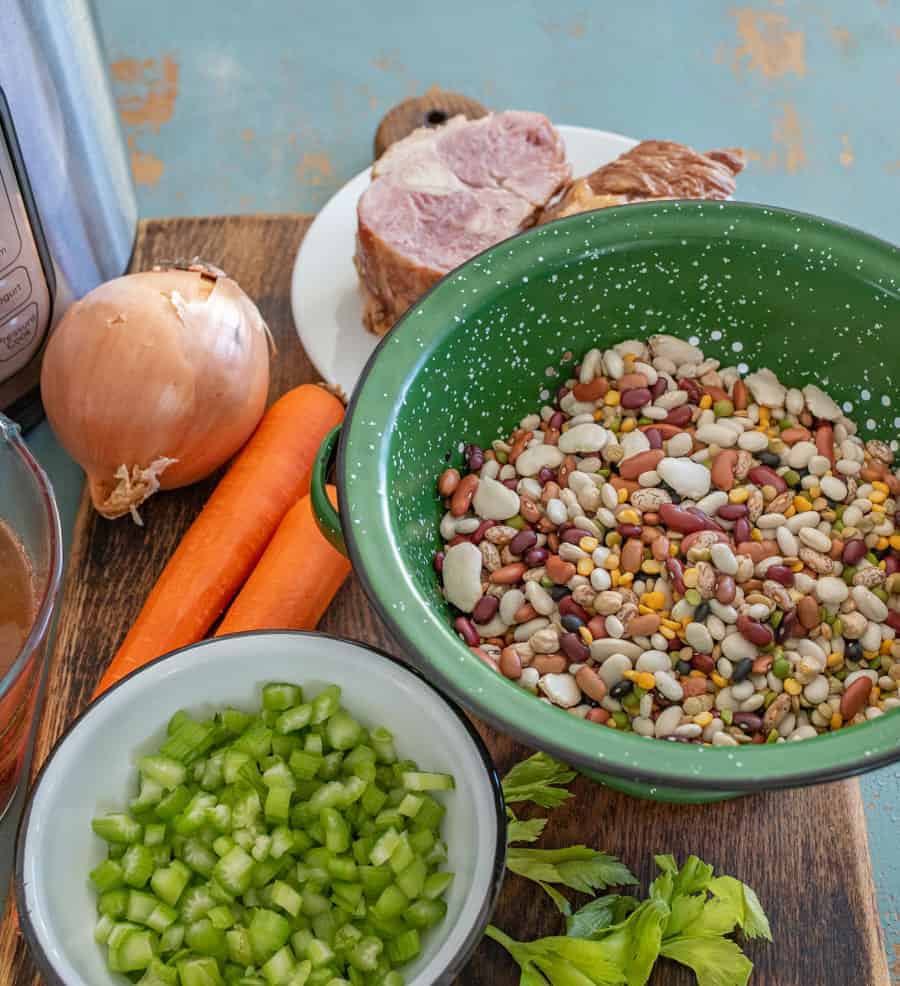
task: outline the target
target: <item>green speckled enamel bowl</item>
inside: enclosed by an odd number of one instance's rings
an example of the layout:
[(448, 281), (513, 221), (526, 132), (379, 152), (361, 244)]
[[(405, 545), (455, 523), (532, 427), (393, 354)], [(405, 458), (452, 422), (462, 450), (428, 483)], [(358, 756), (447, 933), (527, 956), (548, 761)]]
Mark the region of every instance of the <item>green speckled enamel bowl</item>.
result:
[[(343, 536), (356, 571), (375, 606), (417, 667), (477, 715), (504, 731), (636, 794), (697, 801), (742, 792), (835, 780), (900, 759), (900, 712), (892, 712), (866, 724), (807, 741), (752, 747), (714, 748), (648, 739), (594, 725), (541, 702), (481, 663), (456, 636), (432, 566), (442, 508), (435, 491), (435, 479), (447, 464), (460, 464), (463, 441), (487, 445), (541, 405), (581, 352), (625, 339), (666, 331), (689, 339), (727, 364), (772, 367), (787, 385), (820, 384), (858, 421), (864, 436), (894, 440), (900, 429), (900, 249), (866, 235), (818, 218), (745, 203), (659, 202), (592, 212), (531, 230), (488, 250), (445, 278), (403, 318), (374, 353), (355, 392), (339, 442), (336, 473)], [(323, 472), (337, 435), (319, 457)]]

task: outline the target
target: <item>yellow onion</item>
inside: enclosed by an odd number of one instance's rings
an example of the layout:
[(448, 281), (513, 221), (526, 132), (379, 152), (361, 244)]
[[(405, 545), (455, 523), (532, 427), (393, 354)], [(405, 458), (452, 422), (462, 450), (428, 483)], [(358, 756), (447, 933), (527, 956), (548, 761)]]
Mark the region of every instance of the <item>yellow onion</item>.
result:
[(209, 476), (247, 441), (265, 410), (269, 381), (269, 333), (259, 310), (237, 284), (219, 271), (196, 263), (188, 267), (159, 269), (118, 278), (97, 287), (69, 309), (49, 340), (43, 362), (41, 388), (48, 421), (63, 447), (85, 470), (94, 507), (110, 519), (129, 513), (140, 523), (136, 508), (157, 490), (185, 486)]

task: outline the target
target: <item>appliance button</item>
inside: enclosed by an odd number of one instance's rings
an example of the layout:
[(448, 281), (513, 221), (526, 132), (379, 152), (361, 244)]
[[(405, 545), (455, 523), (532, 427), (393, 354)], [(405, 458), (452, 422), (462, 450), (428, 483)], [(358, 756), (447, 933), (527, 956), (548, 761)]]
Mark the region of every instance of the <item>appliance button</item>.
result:
[(2, 173), (0, 173), (0, 271), (12, 264), (19, 256), (22, 246), (22, 241)]
[(26, 309), (0, 325), (0, 363), (7, 361), (29, 346), (37, 337), (39, 328), (38, 307), (36, 303), (31, 303)]
[(18, 267), (4, 276), (0, 276), (0, 319), (22, 307), (30, 299), (32, 292), (31, 280), (25, 267)]

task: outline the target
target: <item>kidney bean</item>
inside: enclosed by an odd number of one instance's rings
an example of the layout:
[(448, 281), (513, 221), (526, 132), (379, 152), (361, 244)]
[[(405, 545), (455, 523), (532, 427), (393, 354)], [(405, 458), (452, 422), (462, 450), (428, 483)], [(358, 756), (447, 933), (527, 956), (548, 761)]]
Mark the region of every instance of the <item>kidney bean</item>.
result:
[(549, 556), (548, 549), (541, 547), (531, 549), (525, 554), (523, 559), (529, 568), (536, 568), (544, 564)]
[(454, 627), (463, 639), (465, 643), (471, 647), (477, 647), (480, 643), (480, 637), (471, 619), (467, 617), (461, 616), (455, 619), (454, 623)]
[(535, 618), (539, 615), (532, 605), (527, 602), (521, 605), (516, 611), (513, 618), (516, 624), (525, 623)]
[(745, 733), (757, 733), (761, 731), (763, 726), (763, 719), (756, 713), (739, 711), (733, 714), (732, 722), (737, 726)]
[(736, 545), (751, 541), (751, 526), (747, 518), (743, 517), (735, 521), (732, 533)]
[(462, 478), (451, 498), (450, 510), (452, 515), (456, 517), (463, 516), (469, 509), (479, 482), (478, 476), (474, 474), (469, 474)]
[(619, 476), (625, 480), (635, 480), (643, 473), (655, 469), (664, 456), (662, 448), (654, 449), (652, 448), (629, 457), (621, 462), (619, 466)]
[(861, 676), (849, 685), (844, 692), (840, 704), (840, 711), (842, 718), (846, 721), (858, 714), (866, 704), (873, 686), (871, 679), (866, 676)]
[(573, 387), (572, 393), (578, 401), (585, 402), (589, 402), (596, 401), (604, 397), (608, 392), (610, 388), (609, 382), (604, 376), (599, 376), (586, 383), (580, 383)]
[(513, 537), (509, 544), (510, 553), (520, 556), (525, 554), (537, 544), (537, 536), (535, 532), (530, 530), (522, 530)]
[(569, 388), (563, 385), (558, 388), (556, 393), (556, 397), (557, 401), (561, 401), (569, 392)]
[(693, 513), (686, 509), (671, 503), (663, 503), (659, 509), (660, 518), (667, 527), (679, 533), (688, 534), (707, 529), (705, 522)]
[(484, 452), (481, 447), (473, 444), (465, 446), (464, 454), (469, 471), (475, 472), (481, 469), (484, 464)]
[(571, 595), (568, 595), (559, 601), (558, 607), (561, 616), (570, 615), (575, 616), (586, 624), (589, 622), (590, 618), (585, 609), (575, 602)]
[(501, 652), (499, 663), (499, 671), (506, 677), (512, 680), (518, 680), (521, 676), (522, 670), (521, 659), (516, 649), (511, 646), (506, 646)]
[(654, 400), (661, 396), (667, 389), (667, 382), (666, 378), (660, 375), (654, 383), (650, 387), (651, 395)]
[(601, 702), (606, 697), (607, 689), (605, 682), (599, 676), (593, 668), (586, 665), (577, 671), (575, 677), (577, 683), (585, 695), (597, 702)]
[(639, 525), (625, 524), (621, 524), (617, 526), (617, 531), (623, 538), (640, 538), (642, 534), (642, 529)]
[(490, 583), (504, 585), (513, 584), (521, 580), (522, 577), (527, 569), (526, 565), (522, 563), (513, 563), (502, 567), (490, 573)]
[(538, 474), (538, 480), (543, 484), (551, 482), (555, 480), (556, 474), (554, 471), (547, 467), (542, 467)]
[(621, 392), (633, 389), (637, 389), (648, 388), (648, 383), (646, 375), (640, 372), (632, 372), (623, 374), (616, 383)]
[(735, 410), (746, 410), (749, 403), (749, 397), (748, 388), (742, 379), (735, 382), (732, 392), (731, 399), (734, 406)]
[[(900, 571), (900, 558), (898, 558), (896, 554), (890, 554), (885, 559), (885, 571), (886, 575), (890, 575)], [(895, 521), (895, 527), (900, 526), (899, 522)]]
[(866, 554), (868, 550), (865, 540), (861, 538), (848, 540), (845, 544), (842, 554), (842, 562), (846, 565), (856, 565)]
[(557, 555), (550, 555), (545, 563), (546, 573), (550, 579), (559, 585), (563, 585), (569, 581), (576, 573), (575, 565), (562, 559)]
[(797, 613), (793, 610), (785, 614), (775, 633), (775, 641), (780, 644), (794, 636), (794, 630), (798, 623)]
[(548, 424), (551, 429), (560, 431), (565, 418), (561, 411), (556, 411), (551, 417)]
[(820, 621), (819, 606), (815, 599), (811, 596), (804, 596), (797, 604), (797, 611), (800, 624), (805, 630), (810, 630), (819, 625)]
[(659, 431), (655, 428), (650, 427), (644, 433), (650, 445), (651, 450), (658, 450), (662, 448), (663, 441)]
[(746, 504), (729, 504), (724, 505), (717, 510), (716, 515), (724, 520), (733, 521), (748, 515), (748, 509)]
[(694, 669), (702, 672), (708, 674), (715, 670), (715, 660), (708, 654), (695, 652), (691, 659), (691, 665)]
[(637, 409), (651, 402), (652, 398), (650, 390), (644, 386), (639, 388), (634, 388), (623, 391), (620, 400), (621, 406), (625, 409)]
[(682, 378), (677, 380), (678, 389), (685, 391), (688, 395), (688, 402), (694, 404), (698, 404), (702, 397), (702, 392), (699, 385), (693, 379), (687, 378)]
[(486, 624), (493, 618), (497, 611), (499, 606), (499, 599), (495, 596), (487, 595), (483, 595), (478, 601), (472, 611), (472, 618), (475, 623), (480, 624)]
[(535, 668), (541, 675), (552, 673), (557, 674), (565, 672), (569, 662), (566, 657), (558, 654), (554, 655), (539, 654), (533, 659), (530, 666)]
[(591, 654), (588, 648), (577, 633), (568, 632), (563, 634), (560, 641), (560, 645), (564, 653), (574, 662), (586, 662)]
[(635, 574), (639, 571), (643, 560), (643, 555), (644, 547), (641, 541), (633, 538), (629, 538), (622, 549), (620, 557), (620, 566), (623, 571)]
[(441, 475), (438, 481), (438, 492), (443, 497), (451, 496), (455, 491), (459, 484), (461, 477), (459, 471), (454, 468), (447, 468)]
[(900, 612), (889, 609), (888, 614), (885, 620), (886, 624), (897, 632), (900, 632)]
[(568, 480), (569, 474), (577, 468), (577, 462), (574, 456), (568, 454), (564, 459), (558, 470), (558, 481), (560, 486), (564, 488), (568, 486)]
[(666, 568), (673, 585), (676, 591), (682, 594), (687, 590), (683, 578), (683, 567), (680, 561), (675, 558), (670, 557), (666, 559)]
[(683, 427), (691, 422), (693, 415), (691, 406), (687, 404), (683, 404), (670, 410), (663, 422), (678, 427)]
[(563, 525), (560, 525), (560, 530), (561, 540), (571, 544), (578, 545), (583, 538), (592, 536), (588, 531), (571, 526), (563, 530)]
[(773, 580), (786, 587), (791, 587), (794, 583), (794, 573), (788, 566), (780, 565), (772, 565), (766, 571), (766, 577)]
[(596, 640), (608, 637), (605, 627), (605, 616), (598, 615), (591, 618), (587, 623), (587, 627), (592, 636)]
[(724, 605), (728, 605), (734, 600), (736, 593), (736, 584), (733, 577), (725, 574), (720, 574), (717, 581), (716, 592), (716, 600)]
[(792, 445), (800, 441), (808, 441), (810, 437), (810, 432), (805, 428), (801, 426), (795, 426), (787, 428), (781, 432), (780, 437), (785, 444)]
[(460, 534), (456, 534), (447, 544), (448, 548), (464, 542), (468, 542), (471, 540), (470, 536)]
[(510, 478), (502, 481), (502, 483), (509, 489), (514, 491), (517, 489), (518, 481), (516, 478)]
[(751, 670), (753, 674), (766, 674), (771, 668), (774, 662), (774, 656), (771, 654), (762, 654), (753, 660)]
[(754, 620), (745, 614), (738, 616), (736, 625), (739, 632), (744, 638), (758, 646), (762, 647), (767, 645), (773, 641), (774, 635), (772, 629), (767, 625)]
[(703, 511), (696, 507), (687, 507), (688, 512), (697, 518), (704, 526), (704, 530), (717, 531), (722, 531), (722, 529), (716, 521)]
[(779, 493), (785, 492), (788, 488), (787, 484), (784, 479), (769, 466), (765, 465), (761, 465), (755, 467), (749, 471), (748, 478), (758, 486), (770, 485)]
[(437, 551), (434, 556), (433, 561), (434, 570), (439, 574), (442, 572), (445, 555), (445, 552), (441, 551)]
[(654, 613), (642, 614), (634, 617), (628, 622), (627, 629), (627, 634), (629, 637), (640, 636), (650, 636), (656, 632), (659, 628), (661, 620), (660, 616)]
[(471, 536), (472, 543), (478, 545), (484, 538), (486, 531), (495, 526), (497, 526), (497, 521), (491, 520), (484, 520)]
[(819, 454), (829, 459), (833, 466), (835, 462), (834, 443), (834, 435), (833, 426), (829, 423), (823, 423), (818, 426), (815, 435), (815, 443)]

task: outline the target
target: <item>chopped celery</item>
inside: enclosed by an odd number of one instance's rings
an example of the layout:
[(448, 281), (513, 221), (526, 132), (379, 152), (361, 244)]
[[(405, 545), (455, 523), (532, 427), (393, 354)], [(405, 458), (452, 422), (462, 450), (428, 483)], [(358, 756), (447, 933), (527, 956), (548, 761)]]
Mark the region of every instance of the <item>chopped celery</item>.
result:
[(264, 686), (262, 693), (262, 706), (264, 710), (282, 712), (299, 704), (303, 701), (303, 692), (299, 686), (288, 683), (269, 683)]
[(181, 711), (170, 719), (167, 737), (156, 753), (138, 759), (140, 793), (127, 810), (100, 816), (91, 823), (96, 834), (107, 841), (107, 858), (89, 874), (99, 898), (95, 940), (105, 946), (109, 970), (127, 975), (140, 986), (403, 986), (397, 967), (418, 956), (422, 947), (419, 935), (443, 919), (448, 909), (441, 898), (453, 877), (436, 869), (448, 856), (440, 836), (445, 807), (428, 792), (453, 790), (452, 776), (420, 770), (412, 760), (399, 760), (391, 732), (381, 726), (368, 731), (340, 703), (341, 689), (329, 685), (305, 703), (299, 685), (273, 682), (263, 688), (263, 709), (254, 716), (229, 707), (202, 722)]

